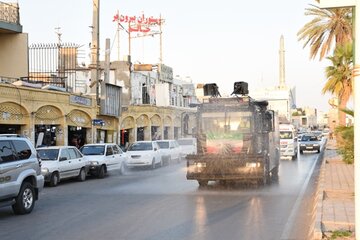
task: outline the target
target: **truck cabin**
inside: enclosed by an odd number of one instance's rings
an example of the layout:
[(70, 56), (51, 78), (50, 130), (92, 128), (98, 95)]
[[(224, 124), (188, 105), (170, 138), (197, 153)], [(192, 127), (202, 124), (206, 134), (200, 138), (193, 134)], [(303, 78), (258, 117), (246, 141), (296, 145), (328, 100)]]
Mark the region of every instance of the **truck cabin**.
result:
[(264, 146), (263, 141), (265, 141), (264, 135), (272, 130), (272, 115), (261, 105), (247, 97), (242, 103), (238, 101), (240, 99), (217, 99), (217, 102), (204, 103), (199, 110), (198, 124), (200, 132), (199, 133), (199, 137), (201, 149), (202, 152), (208, 154), (241, 153), (258, 153), (262, 152)]

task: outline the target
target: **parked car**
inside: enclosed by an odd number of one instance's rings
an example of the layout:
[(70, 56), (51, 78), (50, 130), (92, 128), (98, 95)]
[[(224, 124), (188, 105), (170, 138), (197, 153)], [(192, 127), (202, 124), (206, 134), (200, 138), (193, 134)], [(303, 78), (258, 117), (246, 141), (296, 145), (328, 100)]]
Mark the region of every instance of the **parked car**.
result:
[(38, 200), (39, 193), (43, 188), (44, 182), (44, 178), (41, 174), (41, 162), (37, 155), (36, 150), (32, 144), (27, 138), (15, 135), (0, 135), (0, 207), (11, 206), (15, 214), (27, 214), (31, 212), (35, 205), (35, 201)]
[(317, 153), (320, 153), (321, 149), (321, 142), (318, 137), (318, 136), (311, 134), (304, 134), (299, 142), (300, 154), (303, 154), (304, 151), (317, 151)]
[(196, 154), (197, 152), (197, 142), (196, 138), (179, 138), (177, 141), (181, 148), (182, 156), (184, 158), (189, 154)]
[(158, 143), (161, 150), (163, 152), (162, 156), (163, 162), (169, 163), (172, 161), (180, 162), (182, 158), (181, 149), (181, 148), (177, 141), (175, 140), (157, 140), (157, 144)]
[(71, 178), (76, 178), (80, 181), (85, 181), (88, 169), (87, 163), (84, 159), (83, 156), (76, 147), (70, 146), (53, 146), (49, 147), (43, 147), (37, 148), (37, 152), (42, 161), (41, 171), (46, 183), (47, 182), (53, 187), (57, 186), (60, 181), (64, 179)]
[(146, 166), (155, 169), (157, 165), (158, 165), (162, 166), (163, 162), (162, 161), (162, 153), (158, 144), (156, 141), (136, 141), (129, 146), (126, 153), (127, 155), (127, 167), (131, 168), (136, 167), (142, 167)]
[(84, 155), (84, 160), (88, 161), (89, 167), (89, 173), (99, 178), (103, 178), (108, 172), (113, 171), (117, 171), (122, 175), (125, 171), (125, 165), (126, 157), (125, 155), (118, 145), (111, 143), (99, 143), (97, 144), (87, 144), (80, 148), (81, 153)]

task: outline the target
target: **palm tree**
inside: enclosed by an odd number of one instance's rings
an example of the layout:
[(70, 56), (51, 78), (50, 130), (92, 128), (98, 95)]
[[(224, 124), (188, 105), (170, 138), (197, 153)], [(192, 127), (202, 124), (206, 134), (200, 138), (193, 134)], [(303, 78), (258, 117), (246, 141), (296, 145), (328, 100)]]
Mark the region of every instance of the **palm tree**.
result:
[(302, 27), (298, 33), (298, 40), (305, 40), (304, 49), (308, 44), (310, 47), (310, 59), (314, 59), (319, 52), (319, 60), (323, 59), (325, 55), (327, 55), (334, 45), (335, 40), (335, 47), (339, 44), (343, 44), (346, 42), (352, 41), (352, 12), (351, 8), (322, 9), (315, 5), (310, 4), (311, 7), (305, 9), (305, 15), (310, 16), (314, 16), (314, 19), (309, 22)]
[[(337, 46), (332, 56), (326, 58), (331, 61), (332, 65), (325, 68), (327, 80), (324, 87), (323, 86), (322, 93), (324, 94), (328, 92), (337, 96), (339, 100), (338, 106), (339, 110), (346, 109), (346, 105), (352, 93), (353, 87), (352, 80), (353, 58), (352, 43), (348, 43), (346, 44)], [(339, 111), (339, 125), (346, 125), (346, 113), (342, 111)]]
[[(354, 126), (352, 125), (350, 126), (340, 126), (336, 128), (336, 133), (340, 134), (341, 138), (341, 140), (339, 143), (339, 152), (343, 157), (343, 161), (349, 164), (353, 163), (354, 161)], [(354, 111), (349, 109), (341, 109), (341, 111), (353, 117), (354, 117)]]

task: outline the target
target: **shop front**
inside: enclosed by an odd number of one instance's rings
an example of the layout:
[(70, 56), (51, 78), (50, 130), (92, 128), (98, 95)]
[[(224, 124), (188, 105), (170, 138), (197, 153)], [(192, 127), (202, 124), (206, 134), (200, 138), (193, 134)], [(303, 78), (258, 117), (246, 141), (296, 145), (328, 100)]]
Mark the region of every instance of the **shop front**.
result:
[(60, 109), (54, 106), (50, 105), (46, 105), (39, 108), (35, 113), (35, 147), (44, 146), (48, 146), (63, 145), (64, 143), (63, 127), (64, 125), (63, 117), (64, 115)]
[(148, 130), (149, 128), (149, 119), (147, 115), (143, 114), (136, 119), (136, 140), (139, 141), (150, 140), (150, 130)]
[(67, 141), (69, 146), (75, 146), (79, 148), (85, 144), (90, 143), (92, 143), (92, 123), (91, 116), (87, 113), (83, 111), (75, 109), (68, 114), (67, 115), (66, 119), (67, 127)]
[(116, 117), (106, 116), (98, 116), (97, 121), (101, 123), (102, 124), (93, 124), (95, 128), (96, 132), (96, 142), (99, 143), (117, 143), (117, 138), (118, 120)]
[(26, 109), (20, 105), (12, 102), (4, 102), (0, 104), (0, 134), (15, 134), (24, 135), (28, 137), (29, 137), (29, 128), (30, 122), (28, 110), (27, 112)]
[(135, 121), (133, 117), (129, 116), (123, 119), (120, 125), (121, 130), (120, 131), (120, 146), (124, 149), (126, 149), (130, 143), (134, 141), (134, 134), (133, 132), (135, 128)]
[(163, 137), (161, 129), (162, 128), (161, 119), (159, 115), (155, 114), (152, 118), (151, 116), (151, 139), (154, 140), (159, 140), (163, 139)]
[(177, 116), (174, 120), (174, 139), (176, 139), (180, 138), (181, 130), (181, 119), (178, 117)]
[(164, 123), (164, 128), (163, 139), (172, 139), (172, 135), (171, 131), (172, 123), (171, 119), (168, 115), (166, 118), (165, 116)]

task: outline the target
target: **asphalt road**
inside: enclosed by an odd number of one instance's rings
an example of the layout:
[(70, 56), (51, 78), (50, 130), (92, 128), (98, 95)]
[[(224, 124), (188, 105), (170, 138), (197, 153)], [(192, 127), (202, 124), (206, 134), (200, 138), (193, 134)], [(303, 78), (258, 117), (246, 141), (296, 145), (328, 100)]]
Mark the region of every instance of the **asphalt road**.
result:
[(240, 185), (225, 187), (215, 182), (211, 183), (209, 187), (199, 188), (196, 181), (188, 181), (185, 176), (186, 172), (185, 162), (164, 167), (153, 170), (130, 170), (123, 176), (116, 174), (112, 174), (104, 179), (91, 178), (84, 182), (78, 182), (74, 180), (63, 182), (56, 188), (46, 187), (41, 193), (40, 198), (31, 214), (23, 216), (14, 216), (10, 208), (0, 208), (0, 240), (31, 239), (37, 240), (48, 239), (85, 239), (89, 240), (96, 239), (162, 240), (177, 239), (215, 240), (222, 239), (307, 239), (314, 205), (314, 194), (319, 167), (319, 159), (323, 154), (307, 153), (299, 156), (297, 160), (281, 160), (278, 182), (273, 182), (270, 186)]

